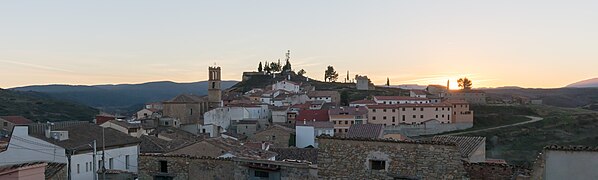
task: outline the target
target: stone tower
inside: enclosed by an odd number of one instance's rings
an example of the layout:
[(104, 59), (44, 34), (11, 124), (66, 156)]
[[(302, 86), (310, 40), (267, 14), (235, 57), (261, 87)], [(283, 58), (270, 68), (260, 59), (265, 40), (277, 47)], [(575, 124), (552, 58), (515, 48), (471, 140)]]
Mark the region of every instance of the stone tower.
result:
[(208, 99), (210, 106), (210, 108), (214, 108), (221, 107), (222, 102), (221, 99), (222, 94), (221, 87), (221, 68), (219, 67), (209, 67), (209, 77), (208, 84), (209, 82), (208, 91)]

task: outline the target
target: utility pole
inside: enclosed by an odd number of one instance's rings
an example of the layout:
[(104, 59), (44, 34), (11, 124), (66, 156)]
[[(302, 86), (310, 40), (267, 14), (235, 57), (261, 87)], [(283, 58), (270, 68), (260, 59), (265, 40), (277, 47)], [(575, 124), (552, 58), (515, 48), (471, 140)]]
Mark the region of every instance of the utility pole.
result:
[(72, 177), (71, 173), (72, 175), (71, 166), (72, 168), (71, 163), (71, 154), (73, 150), (69, 149), (64, 150), (66, 151), (67, 158), (68, 162), (68, 167), (67, 174), (68, 180), (72, 180)]
[(102, 146), (103, 146), (102, 153), (102, 175), (103, 173), (102, 179), (105, 180), (106, 171), (105, 164), (105, 137), (104, 128), (102, 128), (102, 143), (103, 141)]
[(93, 160), (92, 164), (93, 170), (93, 180), (98, 180), (97, 175), (97, 166), (96, 168), (97, 161), (96, 157), (97, 153), (97, 147), (96, 140), (94, 140), (93, 143)]

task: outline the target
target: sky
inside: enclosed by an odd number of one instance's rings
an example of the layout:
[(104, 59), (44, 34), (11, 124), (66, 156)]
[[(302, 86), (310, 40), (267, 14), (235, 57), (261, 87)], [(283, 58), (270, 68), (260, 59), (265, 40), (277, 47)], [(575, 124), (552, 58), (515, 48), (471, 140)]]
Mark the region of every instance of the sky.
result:
[(286, 51), (291, 50), (291, 62), (295, 70), (305, 69), (310, 78), (322, 79), (327, 65), (332, 65), (343, 79), (348, 70), (352, 78), (355, 74), (366, 75), (376, 84), (385, 84), (388, 77), (391, 85), (406, 84), (446, 84), (447, 79), (454, 82), (461, 77), (472, 79), (474, 87), (516, 86), (542, 88), (561, 87), (580, 80), (598, 77), (598, 1), (503, 0), (499, 1), (453, 0), (422, 1), (398, 0), (354, 1), (350, 0), (258, 1), (239, 0), (197, 1), (106, 0), (96, 1), (29, 0), (25, 1), (0, 1), (0, 88), (47, 84), (74, 84), (81, 85), (135, 83), (154, 81), (193, 82), (207, 80), (207, 66), (222, 66), (222, 78), (228, 80), (240, 80), (243, 71), (255, 71), (259, 62), (284, 60)]

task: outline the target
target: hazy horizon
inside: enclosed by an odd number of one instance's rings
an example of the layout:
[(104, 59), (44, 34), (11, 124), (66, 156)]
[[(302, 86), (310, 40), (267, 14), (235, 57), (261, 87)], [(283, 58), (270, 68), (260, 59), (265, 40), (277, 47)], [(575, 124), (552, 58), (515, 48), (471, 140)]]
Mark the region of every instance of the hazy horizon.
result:
[(216, 64), (222, 67), (223, 79), (240, 80), (243, 71), (255, 71), (259, 62), (284, 60), (284, 53), (291, 49), (291, 62), (296, 70), (305, 69), (310, 78), (322, 80), (326, 65), (334, 66), (341, 82), (349, 70), (351, 78), (356, 74), (367, 75), (377, 85), (385, 84), (388, 77), (392, 85), (407, 84), (445, 84), (449, 78), (453, 87), (459, 77), (472, 78), (474, 88), (512, 86), (535, 88), (558, 88), (576, 82), (597, 77), (598, 54), (594, 52), (598, 44), (598, 23), (598, 5), (597, 1), (507, 1), (491, 2), (469, 1), (358, 1), (334, 0), (290, 2), (267, 1), (186, 1), (179, 3), (156, 1), (110, 1), (92, 2), (70, 1), (20, 1), (0, 2), (0, 78), (0, 88), (50, 84), (92, 85), (103, 84), (132, 84), (157, 81), (194, 82), (207, 80), (207, 67)]

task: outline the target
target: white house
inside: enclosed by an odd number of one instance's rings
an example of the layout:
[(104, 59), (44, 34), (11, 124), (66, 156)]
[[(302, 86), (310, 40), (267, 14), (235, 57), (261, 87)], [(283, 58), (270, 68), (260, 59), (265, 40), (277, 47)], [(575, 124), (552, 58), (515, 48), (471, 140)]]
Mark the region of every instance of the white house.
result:
[(334, 136), (334, 124), (329, 121), (296, 121), (296, 146), (300, 148), (304, 148), (310, 146), (317, 147), (316, 137), (321, 135), (325, 135)]
[(272, 90), (285, 90), (291, 92), (296, 93), (300, 92), (300, 84), (298, 83), (293, 82), (286, 80), (282, 80), (284, 81), (280, 81), (272, 85)]
[[(29, 132), (28, 126), (20, 126), (16, 127), (9, 143), (8, 149), (0, 154), (0, 165), (13, 164), (21, 162), (41, 161), (63, 163), (69, 163), (67, 156), (71, 155), (70, 166), (70, 176), (74, 179), (93, 179), (94, 170), (94, 164), (96, 169), (100, 169), (102, 163), (107, 169), (138, 173), (139, 139), (127, 135), (111, 128), (103, 128), (97, 125), (91, 124), (79, 124), (53, 130), (49, 124), (44, 132)], [(94, 140), (96, 140), (97, 149), (96, 162), (93, 161), (93, 150), (92, 145)], [(105, 145), (102, 140), (102, 131), (104, 133)], [(104, 146), (106, 149), (104, 153), (101, 151)], [(105, 161), (101, 161), (103, 153)]]
[(144, 108), (136, 113), (136, 115), (137, 119), (141, 119), (156, 118), (161, 116), (158, 109), (148, 109)]
[(223, 129), (227, 129), (232, 123), (232, 121), (251, 120), (255, 120), (261, 123), (267, 122), (270, 117), (270, 111), (267, 105), (245, 105), (241, 106), (230, 106), (213, 109), (205, 113), (204, 114), (204, 122), (198, 131), (203, 132), (210, 133), (213, 138), (221, 131), (216, 132), (213, 130)]

